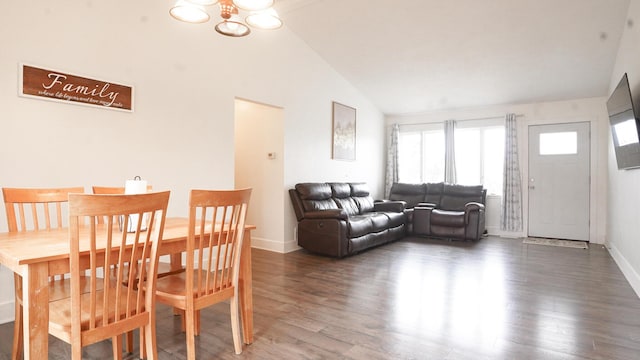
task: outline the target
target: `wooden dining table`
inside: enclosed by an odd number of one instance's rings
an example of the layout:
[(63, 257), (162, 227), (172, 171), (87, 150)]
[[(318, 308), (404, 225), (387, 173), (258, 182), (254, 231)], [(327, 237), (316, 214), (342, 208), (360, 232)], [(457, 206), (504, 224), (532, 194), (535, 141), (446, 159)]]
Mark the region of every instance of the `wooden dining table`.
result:
[[(49, 285), (49, 276), (69, 272), (69, 263), (70, 249), (68, 227), (59, 229), (24, 232), (0, 232), (0, 264), (22, 276), (23, 286), (24, 359), (48, 359)], [(240, 307), (244, 344), (253, 343), (253, 311), (251, 255), (251, 231), (255, 229), (255, 225), (246, 225), (241, 257), (239, 284)], [(172, 270), (182, 267), (182, 253), (185, 249), (188, 231), (188, 218), (166, 218), (162, 241), (159, 249), (160, 255), (170, 255)]]

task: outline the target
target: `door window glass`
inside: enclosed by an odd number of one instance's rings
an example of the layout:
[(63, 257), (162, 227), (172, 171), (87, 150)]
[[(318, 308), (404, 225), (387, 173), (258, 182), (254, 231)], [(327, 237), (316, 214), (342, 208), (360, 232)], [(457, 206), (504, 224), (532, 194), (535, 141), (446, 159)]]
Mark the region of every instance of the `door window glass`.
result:
[(541, 133), (539, 136), (539, 142), (540, 146), (539, 153), (541, 155), (556, 155), (577, 154), (577, 132), (555, 132), (551, 133)]

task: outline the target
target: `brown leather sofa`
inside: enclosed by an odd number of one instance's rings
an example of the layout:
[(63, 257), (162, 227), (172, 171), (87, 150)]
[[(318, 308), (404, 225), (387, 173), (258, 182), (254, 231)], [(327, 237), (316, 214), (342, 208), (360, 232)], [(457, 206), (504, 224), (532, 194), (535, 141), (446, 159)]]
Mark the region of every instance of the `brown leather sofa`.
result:
[(485, 211), (486, 191), (481, 185), (475, 186), (469, 186), (440, 183), (414, 184), (394, 183), (391, 188), (389, 199), (397, 201), (406, 201), (406, 215), (409, 223), (408, 229), (410, 234), (450, 239), (478, 241), (485, 231)]
[(312, 252), (340, 258), (357, 253), (366, 249), (403, 238), (406, 232), (406, 217), (404, 213), (404, 203), (399, 201), (374, 202), (365, 183), (301, 183), (289, 190), (292, 203), (298, 222), (298, 245)]

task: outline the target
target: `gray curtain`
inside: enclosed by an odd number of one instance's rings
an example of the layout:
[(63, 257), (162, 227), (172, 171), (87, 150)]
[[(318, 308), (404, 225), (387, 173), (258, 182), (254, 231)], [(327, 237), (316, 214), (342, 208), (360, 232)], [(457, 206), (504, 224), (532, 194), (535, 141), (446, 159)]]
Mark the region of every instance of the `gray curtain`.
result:
[(444, 182), (454, 184), (456, 183), (455, 151), (455, 141), (454, 137), (455, 127), (455, 120), (447, 120), (444, 124), (445, 148), (445, 171)]
[(503, 184), (503, 192), (501, 222), (501, 229), (504, 231), (522, 231), (522, 201), (521, 178), (519, 166), (517, 132), (516, 114), (508, 113), (505, 119), (505, 138)]
[(393, 124), (391, 134), (390, 140), (387, 151), (387, 164), (386, 168), (385, 191), (385, 196), (389, 195), (391, 187), (394, 182), (398, 182), (398, 152), (399, 130), (399, 124)]

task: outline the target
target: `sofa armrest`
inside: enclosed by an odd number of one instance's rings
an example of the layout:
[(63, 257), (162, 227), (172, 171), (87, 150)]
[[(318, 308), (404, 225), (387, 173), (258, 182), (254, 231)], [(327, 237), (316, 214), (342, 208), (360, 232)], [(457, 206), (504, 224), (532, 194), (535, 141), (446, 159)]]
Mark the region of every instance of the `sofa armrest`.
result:
[(393, 201), (387, 200), (389, 201), (378, 202), (374, 202), (374, 206), (373, 210), (375, 211), (384, 212), (403, 212), (406, 206), (406, 202), (404, 201)]
[(476, 241), (480, 239), (485, 230), (485, 207), (483, 204), (476, 202), (470, 202), (465, 205), (465, 239), (467, 240)]
[(306, 212), (304, 214), (304, 219), (342, 219), (344, 220), (348, 219), (348, 215), (344, 210), (340, 209), (329, 209), (331, 210), (326, 210)]
[(465, 223), (468, 224), (470, 223), (472, 214), (484, 213), (485, 206), (483, 204), (475, 202), (470, 202), (465, 205)]
[(470, 202), (466, 204), (465, 205), (465, 212), (473, 211), (484, 210), (485, 206), (483, 204), (476, 202)]

